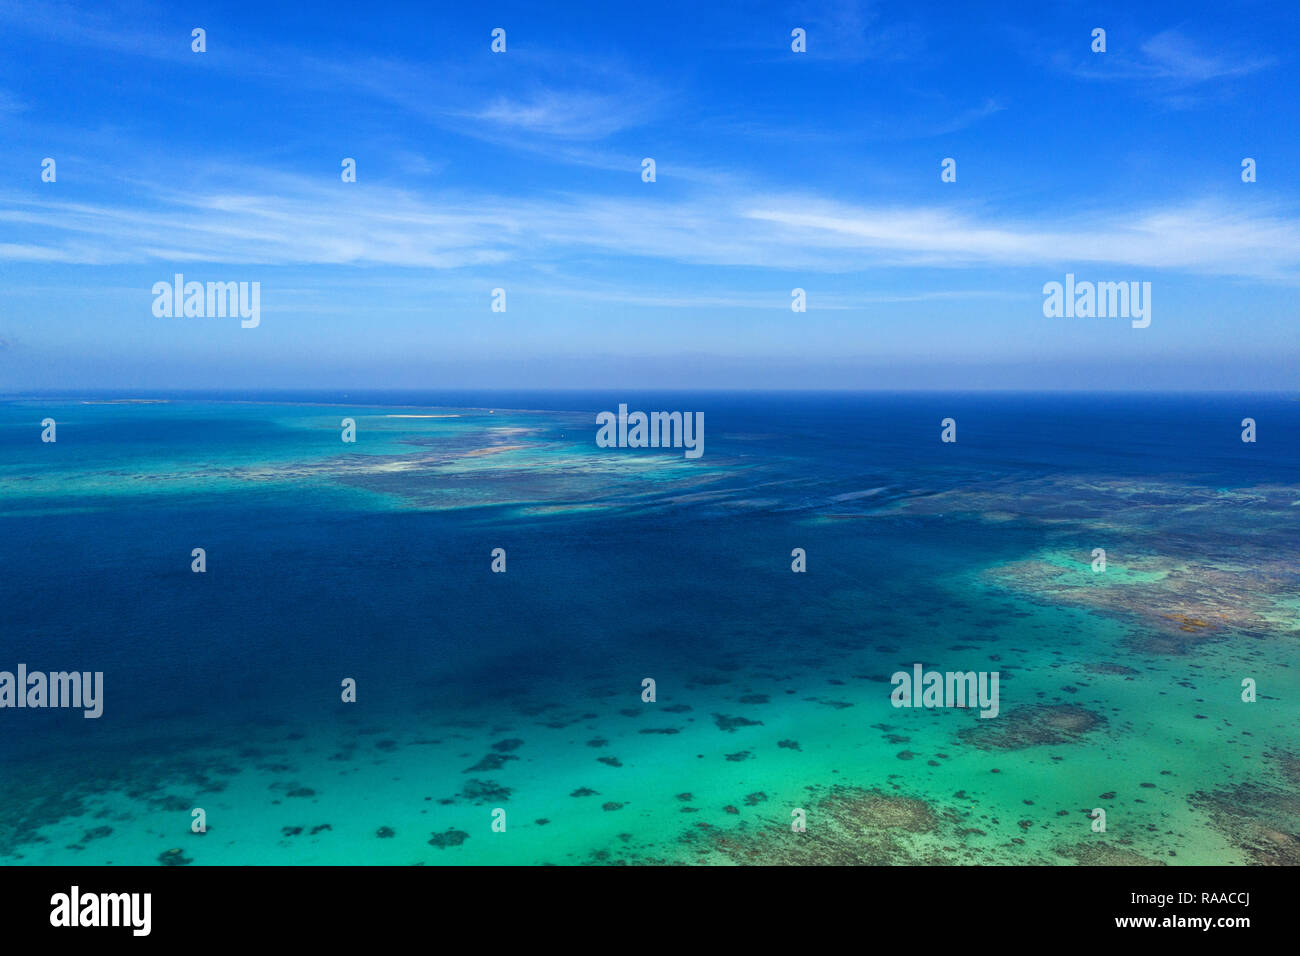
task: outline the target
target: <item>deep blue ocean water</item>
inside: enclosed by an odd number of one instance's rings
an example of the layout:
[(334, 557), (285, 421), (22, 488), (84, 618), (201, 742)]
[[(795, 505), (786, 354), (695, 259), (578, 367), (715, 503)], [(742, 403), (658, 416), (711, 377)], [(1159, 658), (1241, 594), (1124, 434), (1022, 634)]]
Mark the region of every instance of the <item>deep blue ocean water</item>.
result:
[[(807, 511), (841, 495), (879, 487), (894, 495), (922, 494), (979, 480), (1076, 473), (1136, 480), (1159, 477), (1224, 487), (1294, 482), (1300, 471), (1300, 401), (1252, 396), (1094, 396), (801, 394), (377, 393), (275, 393), (276, 401), (355, 408), (386, 406), (516, 408), (580, 413), (574, 420), (627, 402), (630, 408), (704, 411), (706, 427), (705, 463), (724, 457), (769, 468), (761, 493), (779, 500), (751, 514), (699, 506), (522, 520), (509, 507), (426, 513), (349, 511), (306, 494), (188, 494), (175, 499), (135, 495), (35, 496), (6, 502), (0, 558), (4, 646), (29, 658), (110, 673), (114, 711), (146, 716), (184, 711), (228, 721), (270, 710), (294, 709), (318, 694), (313, 685), (343, 669), (370, 686), (435, 685), (442, 693), (484, 695), (527, 674), (563, 675), (598, 658), (659, 663), (718, 653), (711, 636), (723, 622), (769, 619), (810, 596), (773, 587), (787, 582), (789, 547), (802, 546), (834, 577), (870, 579), (882, 592), (922, 601), (936, 562), (977, 562), (1032, 547), (1034, 531), (1012, 528), (989, 536), (958, 526), (925, 532), (904, 521), (874, 525), (870, 539), (841, 540), (835, 529), (794, 530)], [(57, 446), (41, 445), (37, 423), (47, 406), (28, 401), (2, 406), (0, 452), (10, 475), (108, 465), (126, 482), (136, 457), (201, 466), (234, 455), (277, 461), (298, 444), (256, 405), (93, 406), (94, 418), (61, 422)], [(481, 573), (494, 546), (507, 547), (512, 569), (505, 578)], [(190, 543), (207, 547), (211, 570), (202, 577), (189, 572)], [(1261, 424), (1258, 444), (1242, 444), (1240, 420), (1248, 415)], [(940, 443), (940, 420), (957, 419), (958, 443)]]

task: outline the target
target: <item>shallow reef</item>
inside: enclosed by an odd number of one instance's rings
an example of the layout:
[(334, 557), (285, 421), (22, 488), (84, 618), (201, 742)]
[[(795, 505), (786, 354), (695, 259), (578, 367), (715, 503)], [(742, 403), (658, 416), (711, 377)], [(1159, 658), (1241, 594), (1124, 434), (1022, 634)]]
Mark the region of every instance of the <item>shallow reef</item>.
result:
[(1078, 865), (1089, 866), (1165, 866), (1167, 862), (1148, 858), (1133, 850), (1103, 842), (1082, 842), (1057, 849), (1058, 854)]
[[(951, 827), (927, 801), (916, 798), (851, 787), (820, 788), (808, 802), (806, 832), (793, 832), (790, 819), (764, 819), (755, 824), (747, 821), (731, 831), (707, 826), (692, 827), (682, 838), (684, 852), (696, 862), (753, 865), (853, 865), (938, 864), (961, 862), (965, 853), (954, 830), (949, 834), (940, 833), (942, 827)], [(943, 836), (951, 836), (951, 845), (945, 852)]]
[(976, 725), (958, 730), (958, 737), (963, 743), (985, 750), (1016, 750), (1044, 744), (1058, 745), (1077, 742), (1086, 734), (1104, 725), (1106, 718), (1081, 706), (1064, 705), (1028, 705), (1016, 708), (997, 718), (989, 719), (978, 718)]
[(1276, 786), (1261, 782), (1244, 783), (1211, 792), (1199, 791), (1189, 797), (1190, 804), (1207, 813), (1213, 826), (1254, 865), (1300, 865), (1300, 757), (1290, 753), (1271, 754), (1273, 768), (1278, 772), (1279, 782)]
[[(1203, 644), (1237, 634), (1262, 637), (1300, 634), (1293, 609), (1285, 603), (1300, 585), (1300, 564), (1295, 545), (1295, 490), (1287, 485), (1260, 485), (1247, 488), (1222, 488), (1148, 477), (1132, 482), (1107, 476), (1065, 475), (1026, 480), (998, 479), (901, 500), (890, 505), (893, 512), (911, 516), (962, 515), (990, 523), (1021, 522), (1044, 528), (1050, 543), (1036, 555), (991, 567), (986, 579), (1039, 604), (1086, 609), (1139, 626), (1128, 645), (1138, 653), (1170, 655), (1193, 653)], [(1091, 547), (1105, 547), (1109, 565), (1104, 573), (1093, 573)]]

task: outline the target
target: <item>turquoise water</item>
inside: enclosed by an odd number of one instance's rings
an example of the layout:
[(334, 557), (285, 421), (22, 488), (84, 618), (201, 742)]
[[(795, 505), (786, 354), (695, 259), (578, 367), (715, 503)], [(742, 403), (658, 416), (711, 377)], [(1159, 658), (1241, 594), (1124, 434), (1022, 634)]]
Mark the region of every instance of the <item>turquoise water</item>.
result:
[[(10, 399), (0, 407), (0, 570), (5, 590), (1, 669), (103, 671), (104, 716), (92, 721), (71, 710), (0, 709), (0, 860), (6, 863), (421, 864), (706, 862), (1197, 863), (1297, 862), (1300, 762), (1296, 524), (1300, 404), (1251, 396), (1133, 397), (488, 394), (173, 397), (162, 403), (104, 403), (104, 397)], [(594, 414), (623, 402), (647, 410), (704, 410), (706, 452), (596, 448)], [(893, 708), (889, 675), (918, 663), (941, 671), (998, 671), (1001, 713), (987, 721), (962, 708)], [(1259, 444), (1242, 444), (1237, 423), (1248, 414), (1261, 422)], [(940, 443), (940, 419), (957, 418), (958, 442)], [(57, 420), (57, 443), (41, 443), (41, 419)], [(193, 548), (206, 549), (207, 572), (190, 572)], [(792, 573), (792, 549), (807, 551), (807, 573)], [(357, 442), (341, 441), (342, 418), (356, 420)], [(491, 572), (493, 549), (506, 549), (507, 572)], [(356, 702), (340, 700), (343, 679), (356, 680)], [(1242, 680), (1257, 682), (1257, 701), (1242, 701)], [(1107, 550), (1106, 572), (1091, 569), (1096, 547)], [(656, 681), (656, 701), (642, 701), (642, 679)], [(802, 810), (808, 830), (791, 833), (792, 812)], [(208, 830), (191, 832), (196, 807)]]

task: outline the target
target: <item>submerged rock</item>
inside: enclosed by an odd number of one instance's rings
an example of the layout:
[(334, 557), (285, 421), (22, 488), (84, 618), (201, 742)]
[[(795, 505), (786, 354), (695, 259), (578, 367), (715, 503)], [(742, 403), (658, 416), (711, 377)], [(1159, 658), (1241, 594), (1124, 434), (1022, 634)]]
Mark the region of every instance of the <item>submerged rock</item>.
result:
[(448, 830), (442, 833), (434, 833), (428, 843), (440, 849), (444, 849), (450, 847), (460, 846), (470, 835), (466, 832), (461, 830), (449, 828)]
[(715, 713), (713, 715), (716, 726), (721, 730), (725, 732), (733, 732), (740, 727), (762, 725), (762, 721), (756, 721), (741, 717), (734, 717)]

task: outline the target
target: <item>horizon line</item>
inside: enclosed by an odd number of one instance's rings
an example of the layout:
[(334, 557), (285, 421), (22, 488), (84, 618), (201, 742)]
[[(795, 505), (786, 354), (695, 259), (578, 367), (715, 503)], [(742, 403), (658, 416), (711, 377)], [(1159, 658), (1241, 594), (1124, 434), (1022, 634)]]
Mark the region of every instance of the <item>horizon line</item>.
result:
[(59, 389), (0, 392), (0, 402), (30, 398), (55, 398), (84, 399), (98, 396), (131, 397), (141, 401), (172, 396), (316, 394), (346, 396), (352, 392), (391, 395), (425, 395), (439, 392), (477, 394), (524, 393), (582, 394), (606, 394), (619, 391), (630, 394), (650, 393), (740, 395), (745, 394), (834, 395), (870, 394), (875, 395), (907, 394), (930, 395), (982, 394), (987, 395), (1069, 395), (1090, 396), (1113, 395), (1172, 396), (1195, 395), (1264, 395), (1300, 397), (1300, 389), (1261, 389), (1193, 387), (1185, 388), (1116, 389), (1032, 388), (782, 388), (610, 386), (559, 387), (553, 386), (451, 386), (405, 387), (348, 386), (342, 387), (180, 388), (99, 388), (76, 392)]

